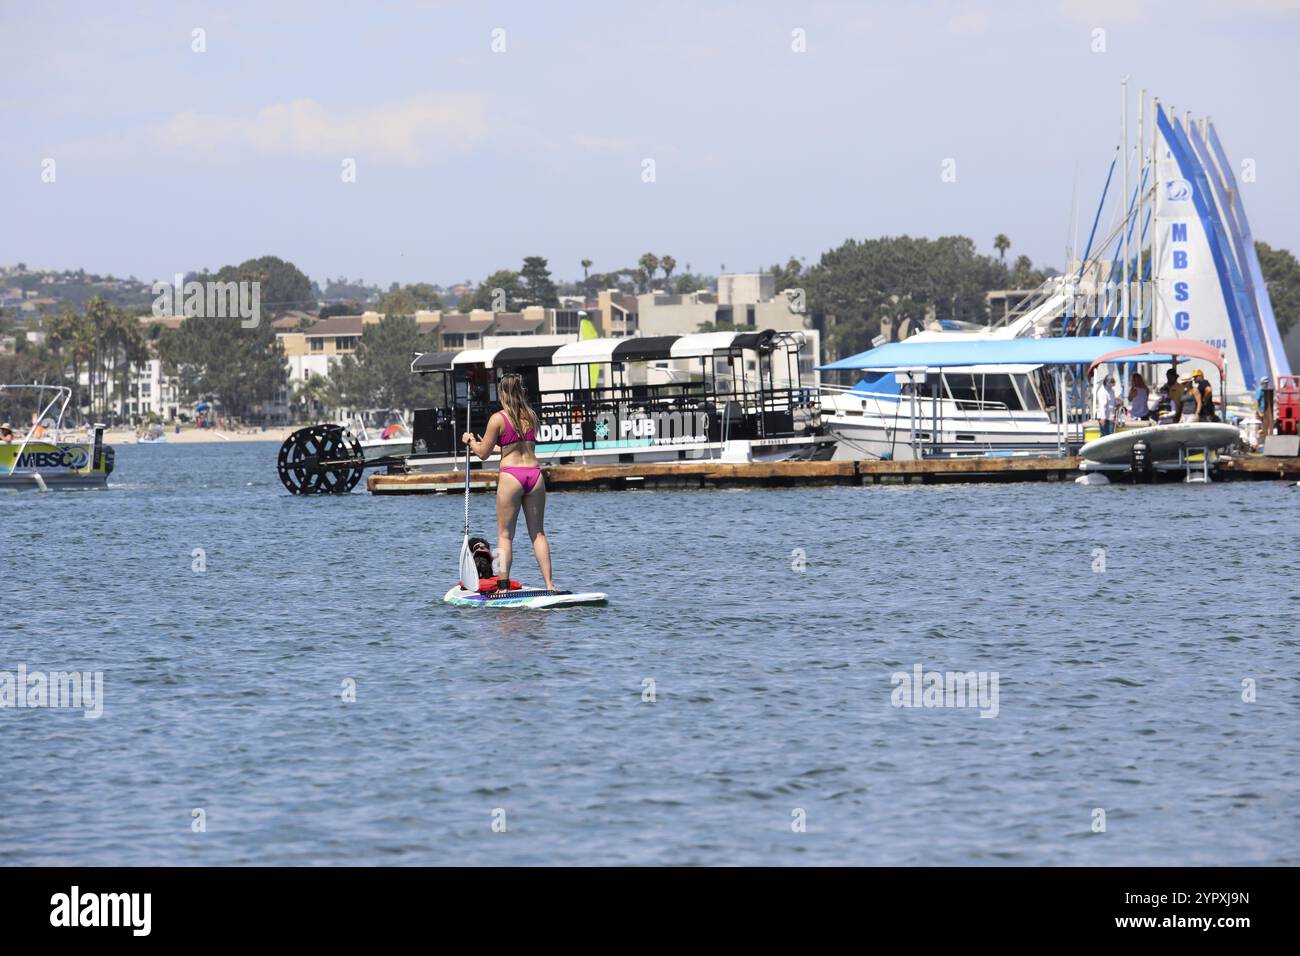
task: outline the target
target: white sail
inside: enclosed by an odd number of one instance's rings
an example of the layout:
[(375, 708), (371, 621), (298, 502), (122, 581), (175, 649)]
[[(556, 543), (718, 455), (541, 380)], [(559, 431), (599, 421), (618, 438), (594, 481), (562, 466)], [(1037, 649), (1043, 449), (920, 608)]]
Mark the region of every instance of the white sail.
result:
[(1284, 350), (1256, 249), (1253, 236), (1233, 169), (1221, 144), (1213, 123), (1206, 119), (1195, 142), (1211, 175), (1221, 215), (1228, 229), (1253, 315), (1259, 329), (1260, 343), (1267, 369), (1264, 374), (1274, 380), (1280, 375), (1291, 375), (1289, 361)]
[(1244, 292), (1237, 255), (1207, 171), (1185, 129), (1157, 103), (1156, 110), (1155, 258), (1156, 262), (1154, 337), (1193, 338), (1215, 346), (1224, 354), (1227, 373), (1226, 390), (1229, 399), (1248, 395), (1267, 367), (1255, 305)]

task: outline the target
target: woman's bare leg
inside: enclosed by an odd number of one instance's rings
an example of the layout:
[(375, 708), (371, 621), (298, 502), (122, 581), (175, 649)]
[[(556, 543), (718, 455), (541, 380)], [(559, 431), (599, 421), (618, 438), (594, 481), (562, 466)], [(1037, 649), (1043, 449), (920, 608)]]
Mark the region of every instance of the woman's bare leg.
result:
[(521, 504), (523, 500), (523, 489), (518, 480), (508, 473), (502, 472), (498, 476), (497, 499), (498, 548), (498, 579), (508, 586), (512, 561), (512, 545)]
[(552, 565), (549, 544), (544, 531), (544, 520), (546, 497), (544, 478), (540, 478), (533, 491), (523, 498), (523, 508), (536, 559), (547, 589), (558, 590), (552, 578)]

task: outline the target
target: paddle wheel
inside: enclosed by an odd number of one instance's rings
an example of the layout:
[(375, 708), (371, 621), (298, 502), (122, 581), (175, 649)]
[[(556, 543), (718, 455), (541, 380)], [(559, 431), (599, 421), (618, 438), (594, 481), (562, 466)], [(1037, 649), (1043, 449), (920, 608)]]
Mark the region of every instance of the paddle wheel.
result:
[(348, 429), (336, 424), (320, 424), (297, 430), (284, 441), (278, 454), (278, 471), (280, 479), (289, 492), (296, 495), (335, 494), (348, 494), (359, 481), (366, 467), (392, 464), (396, 459), (385, 458), (366, 460), (360, 442)]

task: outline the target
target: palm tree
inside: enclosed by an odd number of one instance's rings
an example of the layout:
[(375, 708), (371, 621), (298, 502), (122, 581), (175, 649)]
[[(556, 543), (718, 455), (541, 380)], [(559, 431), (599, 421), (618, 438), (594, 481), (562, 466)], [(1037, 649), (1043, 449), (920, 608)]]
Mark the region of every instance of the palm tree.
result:
[(653, 278), (659, 267), (660, 263), (658, 257), (651, 253), (645, 253), (638, 259), (638, 264), (645, 274), (647, 278), (645, 291), (650, 291), (648, 286), (653, 284)]
[(1005, 257), (1006, 251), (1010, 248), (1011, 243), (1008, 237), (1004, 234), (999, 233), (995, 238), (993, 242), (994, 248), (999, 252), (1001, 260), (1005, 263)]
[(580, 263), (584, 271), (584, 283), (588, 280), (589, 276), (588, 271), (594, 262), (591, 259), (583, 258)]
[(89, 403), (92, 416), (102, 416), (107, 409), (107, 387), (100, 384), (106, 379), (107, 353), (110, 346), (110, 331), (113, 321), (113, 309), (100, 297), (96, 296), (88, 301), (85, 309), (82, 332), (89, 341), (88, 372)]
[(318, 373), (313, 372), (306, 381), (301, 382), (294, 393), (294, 400), (307, 421), (322, 414), (332, 395), (330, 381)]
[(665, 281), (671, 281), (671, 275), (677, 264), (675, 259), (670, 255), (666, 255), (661, 258), (659, 263), (665, 274)]

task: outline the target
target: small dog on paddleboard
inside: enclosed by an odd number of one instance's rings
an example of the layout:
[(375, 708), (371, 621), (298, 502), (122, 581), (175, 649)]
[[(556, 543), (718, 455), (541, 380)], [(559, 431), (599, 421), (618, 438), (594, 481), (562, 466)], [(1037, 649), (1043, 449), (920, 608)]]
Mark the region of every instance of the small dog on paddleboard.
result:
[(478, 572), (479, 582), (478, 590), (482, 593), (491, 593), (503, 590), (517, 590), (523, 587), (518, 581), (498, 582), (497, 577), (493, 569), (493, 557), (491, 553), (490, 546), (486, 539), (481, 537), (470, 537), (469, 544), (471, 554)]

